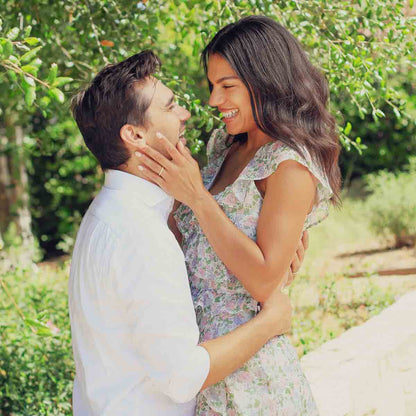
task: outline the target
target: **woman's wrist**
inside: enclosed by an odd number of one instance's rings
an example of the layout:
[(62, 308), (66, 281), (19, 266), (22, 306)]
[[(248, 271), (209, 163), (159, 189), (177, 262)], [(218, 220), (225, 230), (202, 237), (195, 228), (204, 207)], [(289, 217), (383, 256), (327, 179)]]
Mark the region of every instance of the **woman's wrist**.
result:
[(203, 209), (206, 208), (209, 203), (213, 198), (212, 196), (206, 188), (202, 188), (201, 190), (195, 193), (192, 199), (192, 201), (190, 201), (189, 207), (191, 208), (195, 215), (202, 212)]

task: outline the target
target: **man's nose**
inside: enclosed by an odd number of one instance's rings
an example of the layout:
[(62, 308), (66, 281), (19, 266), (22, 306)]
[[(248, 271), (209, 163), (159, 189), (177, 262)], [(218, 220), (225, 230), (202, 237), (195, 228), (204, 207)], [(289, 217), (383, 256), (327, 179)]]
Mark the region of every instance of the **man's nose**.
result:
[(181, 121), (185, 121), (189, 119), (191, 115), (191, 114), (186, 108), (182, 107), (180, 107), (179, 117)]
[(213, 107), (217, 107), (222, 104), (223, 104), (224, 100), (224, 97), (222, 93), (217, 90), (213, 89), (211, 92), (208, 104)]

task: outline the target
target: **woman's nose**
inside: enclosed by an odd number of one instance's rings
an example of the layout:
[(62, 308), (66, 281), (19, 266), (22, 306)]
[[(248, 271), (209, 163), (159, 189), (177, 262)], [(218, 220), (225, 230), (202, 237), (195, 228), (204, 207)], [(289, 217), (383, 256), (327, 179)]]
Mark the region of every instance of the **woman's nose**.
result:
[(211, 92), (209, 100), (209, 105), (213, 107), (217, 107), (223, 103), (224, 101), (224, 96), (217, 90), (213, 89)]

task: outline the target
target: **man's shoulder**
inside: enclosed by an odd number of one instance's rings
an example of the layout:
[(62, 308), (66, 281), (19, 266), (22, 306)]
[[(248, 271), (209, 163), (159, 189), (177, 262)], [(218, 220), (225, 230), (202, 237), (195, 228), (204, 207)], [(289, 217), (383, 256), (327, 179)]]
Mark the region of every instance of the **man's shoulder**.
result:
[(151, 240), (158, 240), (163, 233), (170, 232), (168, 226), (163, 222), (155, 211), (145, 203), (137, 199), (126, 197), (126, 193), (104, 187), (94, 199), (84, 217), (83, 222), (96, 221), (108, 229), (108, 233), (111, 234), (112, 238), (125, 240), (133, 238), (136, 243), (142, 239)]

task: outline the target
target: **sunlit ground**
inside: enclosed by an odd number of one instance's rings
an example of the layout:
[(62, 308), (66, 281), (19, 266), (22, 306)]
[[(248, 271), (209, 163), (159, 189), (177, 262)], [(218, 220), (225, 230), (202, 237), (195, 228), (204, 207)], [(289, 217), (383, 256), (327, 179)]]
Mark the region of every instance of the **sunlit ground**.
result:
[[(377, 276), (377, 270), (394, 269), (416, 267), (416, 252), (414, 248), (405, 248), (398, 250), (389, 249), (392, 244), (392, 240), (376, 237), (369, 228), (369, 214), (363, 201), (346, 198), (341, 209), (332, 209), (329, 217), (323, 223), (310, 230), (310, 245), (303, 267), (289, 290), (295, 310), (293, 328), (291, 338), (300, 356), (314, 349), (323, 343), (336, 337), (349, 328), (360, 324), (381, 311), (403, 294), (411, 290), (416, 290), (416, 275), (398, 276)], [(349, 279), (348, 275), (362, 272), (365, 277)]]

